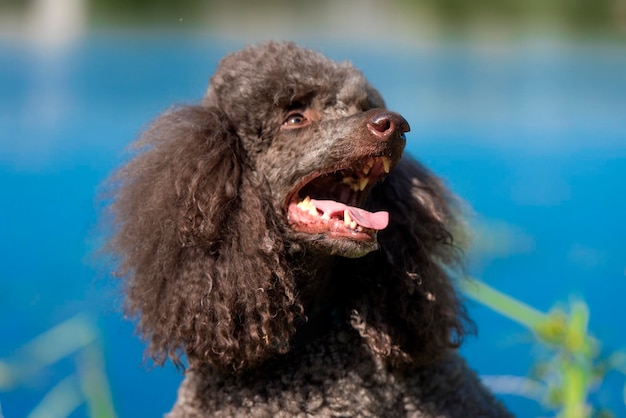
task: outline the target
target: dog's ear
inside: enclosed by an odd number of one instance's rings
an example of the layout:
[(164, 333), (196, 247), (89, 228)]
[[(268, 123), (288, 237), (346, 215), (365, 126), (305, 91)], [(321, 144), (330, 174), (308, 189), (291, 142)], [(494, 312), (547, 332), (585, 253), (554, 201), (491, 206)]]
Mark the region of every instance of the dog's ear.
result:
[(351, 322), (364, 338), (374, 353), (395, 363), (424, 363), (432, 360), (450, 348), (458, 346), (466, 330), (472, 326), (458, 298), (449, 275), (450, 271), (459, 267), (462, 251), (454, 237), (462, 234), (462, 225), (458, 218), (459, 209), (455, 199), (438, 178), (417, 162), (406, 156), (385, 181), (372, 190), (368, 203), (370, 210), (388, 210), (390, 221), (388, 227), (377, 234), (381, 250), (368, 254), (364, 260), (348, 260), (350, 270), (356, 273), (354, 287), (362, 289), (362, 293), (352, 302)]
[(114, 231), (108, 247), (118, 258), (118, 274), (125, 278), (126, 306), (129, 313), (139, 319), (138, 329), (149, 342), (149, 354), (160, 365), (169, 357), (181, 366), (181, 354), (188, 354), (189, 360), (212, 364), (218, 367), (236, 369), (248, 367), (277, 352), (285, 352), (293, 331), (293, 320), (302, 310), (295, 297), (292, 273), (285, 270), (284, 251), (275, 212), (270, 202), (266, 185), (256, 178), (240, 141), (223, 113), (215, 108), (203, 106), (187, 106), (168, 112), (156, 120), (139, 141), (137, 155), (113, 177), (114, 196), (110, 208)]

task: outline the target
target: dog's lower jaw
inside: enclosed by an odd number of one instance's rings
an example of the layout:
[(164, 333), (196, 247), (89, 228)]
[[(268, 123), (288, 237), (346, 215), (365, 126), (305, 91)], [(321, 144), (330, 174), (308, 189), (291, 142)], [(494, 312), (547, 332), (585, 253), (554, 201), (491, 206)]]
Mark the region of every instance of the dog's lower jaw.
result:
[(334, 256), (339, 256), (347, 258), (359, 258), (379, 249), (379, 245), (375, 234), (371, 240), (355, 240), (348, 238), (331, 238), (324, 234), (309, 234), (298, 232), (293, 232), (294, 241), (298, 243), (298, 247), (314, 252)]
[(345, 241), (334, 244), (331, 250), (331, 254), (340, 256), (348, 258), (359, 258), (379, 249), (379, 245), (376, 241), (367, 243), (352, 241), (345, 240)]

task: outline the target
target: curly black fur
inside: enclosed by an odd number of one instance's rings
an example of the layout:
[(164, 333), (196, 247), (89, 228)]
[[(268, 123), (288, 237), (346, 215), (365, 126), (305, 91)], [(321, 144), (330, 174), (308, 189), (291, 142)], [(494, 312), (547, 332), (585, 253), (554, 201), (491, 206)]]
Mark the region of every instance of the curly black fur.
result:
[[(452, 238), (463, 231), (455, 200), (439, 179), (409, 156), (393, 163), (393, 169), (386, 179), (372, 188), (362, 205), (370, 211), (389, 211), (389, 224), (374, 241), (339, 238), (322, 233), (308, 233), (292, 228), (286, 214), (286, 205), (297, 183), (311, 173), (332, 169), (365, 156), (400, 156), (404, 144), (401, 129), (396, 128), (388, 142), (375, 139), (371, 132), (372, 119), (389, 118), (398, 126), (406, 123), (400, 116), (384, 110), (385, 104), (379, 93), (349, 63), (335, 63), (318, 54), (289, 43), (270, 43), (242, 50), (225, 58), (213, 77), (203, 104), (174, 108), (157, 119), (137, 143), (137, 155), (113, 177), (116, 193), (111, 208), (115, 230), (108, 246), (119, 258), (118, 274), (125, 278), (128, 312), (139, 319), (139, 331), (149, 342), (149, 353), (158, 364), (170, 359), (181, 365), (181, 355), (187, 355), (192, 370), (218, 370), (226, 381), (278, 362), (286, 354), (300, 365), (299, 353), (315, 341), (324, 341), (347, 326), (367, 346), (372, 360), (397, 370), (412, 370), (442, 363), (460, 343), (469, 323), (447, 272), (459, 266), (461, 253)], [(303, 114), (308, 123), (286, 130), (285, 119), (294, 108)], [(220, 408), (194, 405), (196, 413), (214, 413)], [(182, 388), (178, 404), (185, 405), (189, 390)], [(192, 391), (201, 392), (206, 384), (198, 383)]]

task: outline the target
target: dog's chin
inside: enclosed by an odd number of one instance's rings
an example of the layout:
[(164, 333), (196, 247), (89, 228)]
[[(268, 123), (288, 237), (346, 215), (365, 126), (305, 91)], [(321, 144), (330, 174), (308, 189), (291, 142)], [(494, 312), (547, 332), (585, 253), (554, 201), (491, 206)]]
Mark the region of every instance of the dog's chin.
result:
[(291, 235), (292, 240), (299, 243), (303, 247), (311, 251), (324, 254), (344, 257), (349, 258), (359, 258), (379, 249), (375, 234), (369, 238), (361, 237), (356, 238), (352, 237), (344, 237), (330, 236), (324, 233), (312, 234), (294, 231)]

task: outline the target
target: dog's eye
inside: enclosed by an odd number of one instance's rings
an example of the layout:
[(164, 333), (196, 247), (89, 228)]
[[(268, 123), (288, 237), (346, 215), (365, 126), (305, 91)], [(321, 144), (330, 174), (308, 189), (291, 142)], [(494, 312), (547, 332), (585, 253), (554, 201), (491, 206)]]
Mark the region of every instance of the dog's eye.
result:
[(300, 113), (292, 113), (288, 115), (283, 124), (284, 125), (288, 127), (296, 127), (304, 125), (307, 121), (306, 117)]

